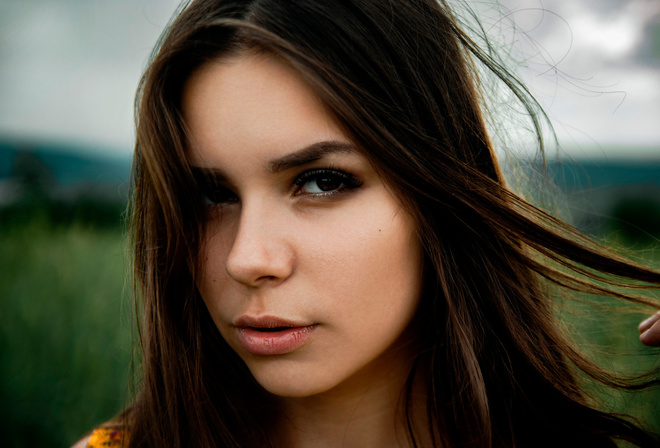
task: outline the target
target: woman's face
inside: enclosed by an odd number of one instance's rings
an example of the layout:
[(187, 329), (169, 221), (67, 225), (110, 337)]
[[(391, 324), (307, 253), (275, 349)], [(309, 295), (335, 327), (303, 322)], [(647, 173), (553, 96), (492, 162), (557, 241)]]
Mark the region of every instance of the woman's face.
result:
[(199, 261), (203, 269), (197, 287), (219, 331), (265, 389), (277, 395), (299, 397), (366, 384), (387, 373), (387, 367), (404, 361), (403, 334), (419, 304), (421, 281), (421, 252), (412, 220), (364, 156), (353, 145), (312, 90), (295, 71), (271, 56), (245, 54), (205, 65), (185, 85), (182, 111), (191, 136), (191, 162), (201, 178), (213, 178), (200, 184), (211, 212)]

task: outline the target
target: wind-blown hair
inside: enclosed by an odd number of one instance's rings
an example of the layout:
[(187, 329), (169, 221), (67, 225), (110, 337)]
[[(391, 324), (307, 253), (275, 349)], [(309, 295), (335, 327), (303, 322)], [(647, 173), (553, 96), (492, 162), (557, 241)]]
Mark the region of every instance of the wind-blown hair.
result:
[[(419, 349), (400, 403), (414, 447), (427, 440), (444, 447), (566, 447), (616, 446), (614, 440), (625, 440), (642, 447), (657, 446), (658, 441), (627, 417), (599, 411), (597, 403), (583, 392), (581, 381), (592, 381), (613, 388), (642, 388), (658, 383), (650, 377), (625, 380), (609, 374), (585, 357), (569, 340), (556, 321), (551, 290), (556, 287), (654, 305), (653, 301), (620, 292), (618, 286), (658, 288), (660, 273), (614, 256), (570, 227), (513, 194), (505, 185), (484, 123), (476, 65), (484, 67), (504, 83), (528, 111), (540, 140), (540, 114), (524, 87), (463, 32), (445, 0), (198, 0), (184, 6), (161, 39), (141, 83), (136, 102), (137, 135), (132, 206), (135, 289), (141, 301), (142, 382), (135, 402), (124, 415), (131, 432), (130, 447), (161, 446), (268, 447), (268, 396), (252, 377), (246, 366), (222, 339), (196, 289), (195, 278), (206, 214), (188, 163), (189, 144), (181, 109), (182, 88), (190, 75), (207, 62), (249, 51), (266, 52), (296, 69), (332, 111), (348, 136), (371, 162), (413, 216), (424, 253), (424, 291), (414, 324)], [(423, 386), (428, 434), (420, 434), (411, 411), (418, 383)]]

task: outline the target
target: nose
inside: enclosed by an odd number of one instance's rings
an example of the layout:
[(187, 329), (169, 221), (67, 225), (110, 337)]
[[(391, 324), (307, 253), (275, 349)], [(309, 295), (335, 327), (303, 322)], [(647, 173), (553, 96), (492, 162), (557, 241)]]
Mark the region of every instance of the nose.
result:
[(238, 228), (226, 262), (226, 270), (229, 276), (237, 282), (252, 287), (257, 287), (267, 284), (275, 284), (283, 282), (290, 277), (294, 269), (295, 260), (294, 251), (288, 237), (290, 230), (278, 212), (272, 209), (252, 208), (243, 207), (239, 221)]

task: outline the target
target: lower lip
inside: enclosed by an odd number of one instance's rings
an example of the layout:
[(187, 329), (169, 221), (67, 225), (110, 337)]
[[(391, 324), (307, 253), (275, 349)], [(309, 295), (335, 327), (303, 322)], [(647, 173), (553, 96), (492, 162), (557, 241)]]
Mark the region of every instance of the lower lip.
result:
[(246, 350), (255, 355), (280, 355), (292, 352), (300, 347), (305, 343), (317, 325), (288, 328), (280, 331), (270, 332), (259, 331), (252, 328), (238, 328), (238, 339)]

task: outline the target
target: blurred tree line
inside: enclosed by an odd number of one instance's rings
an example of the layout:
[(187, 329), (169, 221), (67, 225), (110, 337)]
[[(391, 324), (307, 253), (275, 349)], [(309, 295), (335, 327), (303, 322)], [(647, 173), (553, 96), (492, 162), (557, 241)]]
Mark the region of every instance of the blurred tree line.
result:
[(117, 187), (97, 184), (90, 182), (83, 182), (76, 185), (65, 187), (58, 183), (52, 171), (40, 158), (36, 153), (29, 150), (20, 150), (15, 153), (8, 178), (3, 181), (0, 197), (0, 228), (6, 229), (24, 225), (34, 221), (53, 226), (70, 226), (76, 224), (82, 224), (94, 227), (113, 229), (122, 229), (127, 201), (126, 191), (120, 192)]

